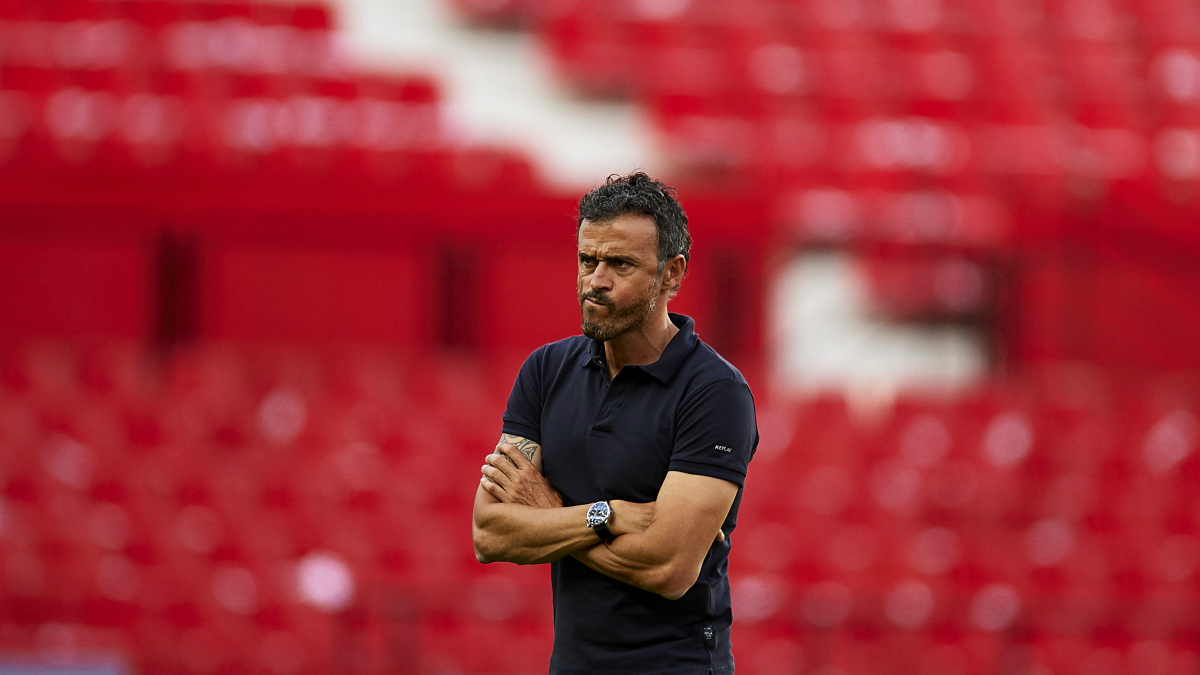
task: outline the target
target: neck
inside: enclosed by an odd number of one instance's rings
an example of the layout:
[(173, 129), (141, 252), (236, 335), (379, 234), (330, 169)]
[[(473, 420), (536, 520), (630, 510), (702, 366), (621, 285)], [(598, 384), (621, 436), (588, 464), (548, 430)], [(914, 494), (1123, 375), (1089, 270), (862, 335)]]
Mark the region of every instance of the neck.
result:
[(679, 330), (670, 319), (663, 302), (642, 325), (604, 343), (606, 359), (610, 376), (614, 378), (624, 365), (647, 365), (657, 361), (667, 346)]

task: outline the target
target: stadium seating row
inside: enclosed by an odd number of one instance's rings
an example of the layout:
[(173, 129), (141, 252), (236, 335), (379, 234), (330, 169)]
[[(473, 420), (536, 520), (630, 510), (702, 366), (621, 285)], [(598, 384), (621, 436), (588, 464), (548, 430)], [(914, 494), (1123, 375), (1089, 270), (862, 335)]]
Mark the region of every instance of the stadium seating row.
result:
[(435, 88), (427, 77), (371, 76), (361, 72), (342, 52), (324, 7), (249, 4), (150, 2), (82, 2), (50, 7), (8, 6), (0, 23), (0, 161), (41, 161), (47, 140), (54, 154), (74, 165), (93, 160), (97, 144), (121, 144), (134, 165), (160, 167), (196, 150), (210, 154), (256, 156), (287, 148), (383, 153), (425, 153), (448, 147)]
[(46, 2), (38, 0), (5, 0), (0, 6), (0, 20), (37, 20), (57, 23), (79, 21), (127, 20), (148, 28), (155, 29), (185, 21), (216, 21), (226, 19), (248, 19), (257, 24), (272, 26), (287, 26), (307, 30), (328, 30), (332, 24), (329, 8), (323, 3), (264, 3), (233, 0), (201, 0), (185, 2), (170, 0), (106, 0), (100, 3), (89, 0), (61, 0)]
[(189, 71), (215, 70), (239, 73), (284, 74), (290, 73), (314, 76), (336, 76), (344, 73), (348, 66), (333, 33), (324, 29), (302, 29), (292, 26), (259, 23), (248, 17), (232, 17), (210, 21), (183, 20), (155, 29), (127, 19), (52, 21), (0, 21), (0, 65), (84, 72), (111, 71), (137, 72), (158, 69)]
[[(351, 651), (384, 664), (403, 652), (416, 673), (453, 666), (468, 672), (517, 673), (543, 668), (551, 629), (545, 570), (475, 563), (466, 526), (480, 459), (493, 444), (509, 380), (517, 364), (408, 355), (388, 350), (315, 350), (213, 343), (159, 355), (115, 342), (82, 347), (61, 343), (33, 343), (5, 350), (0, 371), (0, 558), (3, 566), (0, 643), (18, 649), (113, 649), (132, 656), (140, 672), (208, 672), (222, 664), (248, 672), (312, 672), (334, 667)], [(759, 415), (763, 439), (748, 480), (732, 560), (739, 668), (753, 674), (836, 667), (847, 673), (878, 672), (852, 655), (861, 650), (955, 662), (956, 673), (991, 673), (1001, 655), (1058, 663), (1060, 649), (1106, 650), (1104, 659), (1195, 659), (1194, 626), (1200, 504), (1189, 487), (1200, 477), (1200, 427), (1188, 383), (1152, 381), (1124, 387), (1102, 377), (1090, 387), (999, 383), (953, 401), (907, 397), (873, 412), (829, 396), (764, 406)], [(488, 640), (463, 647), (484, 634), (516, 635), (520, 648), (495, 662)]]
[(20, 145), (26, 136), (38, 134), (57, 144), (65, 160), (79, 162), (91, 157), (87, 149), (100, 143), (116, 142), (130, 149), (134, 160), (158, 165), (181, 145), (258, 155), (286, 148), (338, 148), (374, 152), (417, 152), (433, 150), (447, 145), (438, 107), (432, 103), (362, 97), (348, 100), (326, 96), (294, 96), (286, 98), (238, 98), (206, 102), (179, 96), (138, 93), (123, 95), (72, 87), (55, 90), (43, 98), (20, 91), (0, 91), (0, 121), (9, 159), (20, 156)]
[[(464, 14), (481, 22), (524, 25), (544, 40), (562, 75), (582, 91), (629, 96), (654, 112), (670, 160), (690, 177), (719, 184), (742, 171), (772, 176), (779, 192), (808, 189), (832, 176), (880, 173), (933, 181), (974, 177), (995, 193), (1037, 195), (1042, 203), (1108, 194), (1114, 182), (1134, 182), (1178, 199), (1200, 176), (1195, 110), (1200, 97), (1200, 60), (1195, 9), (1178, 2), (1122, 3), (1105, 0), (1053, 3), (1035, 9), (1006, 2), (923, 0), (832, 2), (627, 1), (611, 7), (567, 0), (458, 1)], [(1090, 184), (1082, 191), (1069, 184)]]
[[(913, 40), (892, 46), (827, 34), (765, 35), (760, 21), (714, 22), (694, 19), (733, 10), (725, 5), (681, 2), (675, 12), (641, 18), (643, 6), (620, 20), (579, 3), (521, 9), (542, 17), (534, 24), (548, 36), (565, 20), (584, 32), (570, 43), (583, 49), (600, 39), (622, 39), (594, 52), (605, 68), (632, 69), (609, 74), (635, 91), (657, 120), (666, 154), (677, 166), (746, 174), (775, 194), (782, 223), (816, 239), (896, 239), (991, 245), (1003, 219), (989, 195), (1103, 195), (1117, 184), (1156, 185), (1173, 195), (1185, 194), (1200, 175), (1200, 135), (1190, 107), (1200, 89), (1200, 58), (1187, 43), (1164, 41), (1123, 81), (1152, 84), (1130, 104), (1137, 108), (1161, 93), (1154, 122), (1099, 105), (1065, 118), (1029, 90), (1029, 77), (1048, 68), (1015, 38)], [(133, 168), (174, 166), (198, 153), (229, 167), (282, 153), (303, 170), (346, 155), (352, 163), (376, 163), (370, 155), (410, 156), (452, 147), (434, 85), (426, 79), (365, 77), (340, 55), (328, 12), (320, 6), (267, 8), (254, 4), (146, 2), (77, 2), (46, 8), (16, 2), (5, 9), (0, 33), (0, 162), (23, 166), (53, 157), (69, 165), (86, 165), (102, 157)], [(1126, 86), (1087, 69), (1129, 69), (1110, 52), (1087, 47), (1070, 58), (1084, 70), (1063, 77), (1068, 84), (1088, 84), (1103, 103), (1120, 100)], [(890, 215), (848, 215), (838, 220), (795, 216), (795, 203), (815, 203), (810, 194), (868, 195), (864, 203), (895, 203)], [(949, 219), (975, 223), (956, 235), (912, 233), (907, 202), (979, 205)], [(869, 82), (883, 63), (903, 71), (881, 79), (913, 102), (900, 106), (839, 102), (848, 96), (874, 98)], [(953, 8), (934, 1), (920, 11), (944, 17), (993, 13), (986, 5)], [(913, 179), (957, 196), (910, 200), (903, 192)], [(864, 15), (891, 16), (910, 3), (863, 7)], [(820, 5), (794, 7), (820, 25), (830, 8)], [(643, 73), (659, 84), (637, 84)], [(946, 231), (939, 218), (927, 227)], [(704, 91), (687, 91), (691, 81)], [(980, 82), (1014, 85), (981, 87)]]
[[(608, 75), (634, 88), (642, 74), (662, 81), (642, 93), (659, 119), (671, 157), (682, 165), (727, 165), (812, 170), (953, 175), (969, 169), (996, 174), (1080, 174), (1107, 180), (1145, 177), (1148, 165), (1169, 180), (1191, 180), (1200, 175), (1194, 119), (1164, 113), (1156, 131), (1146, 132), (1144, 120), (1126, 115), (1082, 115), (1078, 127), (1041, 123), (1054, 106), (1035, 105), (1030, 121), (995, 115), (1006, 107), (1004, 96), (972, 83), (998, 80), (986, 57), (942, 48), (888, 55), (866, 44), (848, 52), (846, 48), (769, 42), (743, 48), (679, 46), (644, 54), (640, 46), (614, 44), (594, 52), (606, 67), (631, 70)], [(376, 95), (351, 77), (352, 65), (337, 54), (326, 16), (316, 6), (268, 15), (253, 7), (225, 7), (201, 19), (203, 9), (150, 12), (157, 22), (135, 21), (148, 12), (137, 3), (117, 3), (100, 11), (104, 19), (0, 21), (0, 67), (6, 67), (6, 91), (0, 99), (0, 129), (10, 144), (30, 130), (46, 129), (53, 137), (94, 142), (122, 129), (128, 143), (168, 145), (191, 126), (207, 126), (230, 147), (254, 153), (290, 145), (342, 145), (394, 150), (426, 148), (440, 136), (435, 108), (404, 109), (374, 105)], [(929, 101), (998, 100), (982, 108), (912, 108), (907, 117), (870, 107), (816, 105), (821, 122), (788, 111), (783, 99), (827, 83), (829, 96), (858, 95), (844, 86), (868, 89), (884, 63), (912, 72), (880, 79)], [(1151, 77), (1170, 100), (1187, 103), (1200, 91), (1200, 58), (1186, 47), (1171, 47), (1152, 59)], [(1110, 101), (1129, 87), (1080, 70), (1065, 81), (1090, 86), (1099, 101)], [(198, 69), (260, 76), (215, 86), (183, 75)], [(396, 82), (403, 101), (429, 104), (431, 87)], [(164, 71), (183, 91), (146, 89), (144, 72)], [(1074, 60), (1084, 68), (1116, 68), (1120, 61), (1087, 55)], [(996, 50), (1000, 60), (1027, 58), (1022, 49)], [(589, 11), (579, 20), (591, 30), (605, 17)], [(730, 86), (728, 104), (712, 98), (724, 81)], [(109, 74), (104, 79), (79, 80), (87, 70)], [(744, 87), (752, 83), (762, 91), (759, 104)], [(749, 70), (721, 75), (735, 63)], [(690, 91), (689, 81), (707, 91)]]
[[(1067, 53), (1052, 61), (1056, 68), (1034, 65), (1018, 45), (993, 44), (969, 50), (935, 46), (917, 49), (900, 49), (871, 45), (818, 45), (799, 40), (794, 42), (764, 42), (728, 48), (717, 45), (640, 46), (613, 42), (555, 45), (561, 69), (585, 88), (629, 92), (648, 98), (671, 94), (700, 96), (734, 105), (754, 101), (760, 105), (839, 100), (887, 108), (910, 105), (933, 113), (985, 117), (1013, 109), (1050, 112), (1067, 102), (1066, 110), (1085, 104), (1109, 104), (1113, 114), (1138, 123), (1154, 119), (1155, 111), (1147, 103), (1194, 109), (1196, 49), (1170, 46), (1150, 55), (1144, 62), (1131, 60), (1127, 55), (1085, 50)], [(1027, 91), (1030, 78), (1062, 91)]]
[[(1037, 125), (968, 127), (919, 117), (867, 119), (852, 125), (828, 126), (799, 117), (764, 119), (709, 114), (663, 115), (664, 145), (674, 159), (683, 163), (728, 166), (787, 176), (795, 183), (810, 183), (825, 176), (887, 176), (915, 173), (950, 182), (978, 173), (1000, 177), (1064, 178), (1073, 175), (1104, 180), (1144, 180), (1152, 175), (1165, 181), (1192, 182), (1200, 175), (1200, 129), (1167, 128), (1150, 137), (1131, 129)], [(26, 136), (46, 136), (66, 160), (78, 163), (92, 157), (88, 149), (99, 143), (116, 142), (131, 149), (135, 163), (162, 164), (177, 146), (259, 155), (290, 148), (340, 149), (373, 152), (424, 152), (451, 145), (438, 104), (421, 95), (422, 82), (392, 87), (393, 100), (358, 94), (371, 86), (342, 81), (337, 88), (353, 93), (350, 98), (312, 93), (279, 96), (217, 97), (92, 90), (73, 86), (41, 92), (0, 89), (0, 140), (5, 146), (0, 159), (19, 157)]]

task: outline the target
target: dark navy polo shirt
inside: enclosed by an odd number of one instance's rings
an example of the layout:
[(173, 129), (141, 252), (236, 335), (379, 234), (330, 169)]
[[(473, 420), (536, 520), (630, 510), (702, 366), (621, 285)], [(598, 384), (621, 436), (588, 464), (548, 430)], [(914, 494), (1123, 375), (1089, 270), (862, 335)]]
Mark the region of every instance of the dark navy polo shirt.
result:
[(514, 384), (503, 419), (503, 432), (531, 439), (542, 446), (545, 475), (569, 506), (616, 499), (642, 503), (654, 501), (669, 470), (720, 478), (739, 485), (738, 495), (722, 527), (727, 539), (710, 547), (696, 583), (682, 598), (672, 601), (593, 571), (570, 556), (551, 563), (555, 635), (550, 674), (699, 675), (734, 672), (729, 637), (732, 618), (728, 577), (728, 556), (746, 472), (758, 440), (752, 395), (741, 373), (695, 335), (691, 318), (670, 314), (679, 330), (655, 364), (625, 367), (610, 381), (602, 343), (580, 335), (540, 347), (526, 360)]

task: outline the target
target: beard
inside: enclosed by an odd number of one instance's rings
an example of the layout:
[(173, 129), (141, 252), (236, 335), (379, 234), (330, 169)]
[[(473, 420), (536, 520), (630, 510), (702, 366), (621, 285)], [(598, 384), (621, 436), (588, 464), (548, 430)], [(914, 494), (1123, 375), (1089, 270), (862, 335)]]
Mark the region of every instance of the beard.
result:
[[(657, 296), (652, 291), (660, 281), (661, 277), (653, 282), (644, 296), (639, 297), (624, 305), (617, 305), (610, 300), (606, 294), (593, 292), (579, 294), (582, 316), (582, 328), (584, 335), (595, 340), (604, 341), (611, 340), (641, 325), (649, 318), (656, 308)], [(592, 300), (605, 306), (607, 316), (603, 318), (594, 316), (599, 310), (585, 304), (585, 300)]]

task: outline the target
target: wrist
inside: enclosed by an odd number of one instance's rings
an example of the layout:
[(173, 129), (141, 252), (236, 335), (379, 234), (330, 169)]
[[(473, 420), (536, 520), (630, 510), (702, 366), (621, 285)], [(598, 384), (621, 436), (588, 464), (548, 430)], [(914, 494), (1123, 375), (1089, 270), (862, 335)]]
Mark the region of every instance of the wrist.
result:
[(610, 531), (609, 526), (612, 520), (612, 512), (611, 505), (606, 501), (599, 501), (594, 503), (590, 506), (586, 516), (587, 525), (592, 528), (601, 541), (607, 544), (615, 540), (616, 535)]
[(609, 500), (611, 513), (608, 524), (608, 530), (613, 536), (617, 536), (630, 533), (621, 527), (626, 523), (620, 516), (627, 502), (620, 500)]

